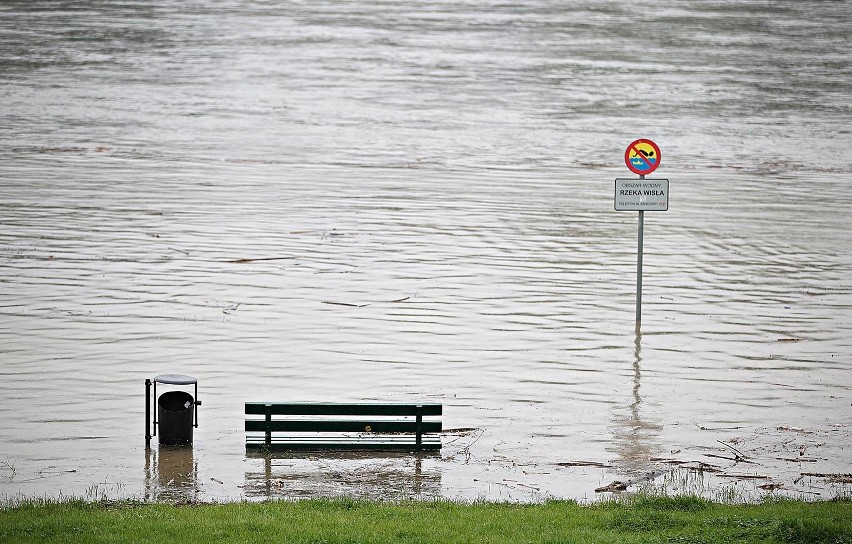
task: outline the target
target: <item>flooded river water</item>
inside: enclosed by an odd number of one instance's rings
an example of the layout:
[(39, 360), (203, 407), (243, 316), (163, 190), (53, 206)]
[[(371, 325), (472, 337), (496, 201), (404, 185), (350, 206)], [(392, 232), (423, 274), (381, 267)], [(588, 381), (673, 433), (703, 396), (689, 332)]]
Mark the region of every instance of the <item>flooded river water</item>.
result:
[[(569, 1), (305, 2), (118, 1), (6, 1), (0, 11), (0, 497), (63, 496), (222, 500), (263, 497), (352, 495), (536, 501), (551, 497), (593, 500), (613, 480), (724, 497), (778, 493), (818, 499), (850, 493), (852, 404), (852, 134), (852, 21), (848, 2), (709, 1), (668, 0), (651, 5)], [(247, 457), (244, 448), (244, 401), (420, 400), (444, 404), (444, 447), (440, 455)], [(664, 159), (654, 176), (670, 179), (669, 210), (645, 215), (643, 318), (640, 334), (634, 324), (637, 213), (613, 210), (613, 179), (633, 176), (623, 163), (625, 147), (640, 136), (658, 142)], [(199, 425), (192, 450), (144, 449), (144, 380), (163, 373), (184, 373), (199, 379)]]

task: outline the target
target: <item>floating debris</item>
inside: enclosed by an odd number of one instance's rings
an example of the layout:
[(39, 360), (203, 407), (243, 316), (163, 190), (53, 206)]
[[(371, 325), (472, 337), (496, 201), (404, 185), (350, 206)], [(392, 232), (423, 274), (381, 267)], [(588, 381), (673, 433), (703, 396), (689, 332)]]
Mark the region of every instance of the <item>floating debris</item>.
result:
[(244, 258), (229, 260), (220, 261), (220, 262), (234, 264), (242, 264), (263, 261), (286, 260), (295, 259), (295, 256), (283, 256), (281, 257), (272, 257), (250, 258)]
[(716, 427), (714, 428), (706, 427), (696, 424), (696, 425), (700, 430), (707, 431), (715, 431), (732, 430), (736, 430), (746, 428), (742, 426), (726, 427)]
[(381, 301), (373, 303), (362, 303), (360, 304), (343, 302), (331, 301), (322, 301), (323, 304), (336, 305), (343, 306), (360, 308), (367, 307), (373, 304), (379, 304), (383, 303), (387, 304), (394, 303), (399, 303), (404, 302), (410, 299), (410, 297), (405, 297), (393, 300), (385, 301)]
[(780, 431), (793, 432), (804, 434), (813, 434), (813, 431), (809, 431), (802, 428), (792, 427), (781, 426), (776, 428), (776, 430)]
[(748, 457), (746, 456), (740, 451), (729, 444), (718, 439), (717, 442), (728, 448), (733, 451), (736, 457), (735, 460), (738, 461), (743, 461), (748, 462)]
[(720, 477), (739, 479), (747, 480), (762, 479), (768, 480), (771, 478), (768, 476), (759, 475), (751, 474), (731, 474), (721, 473), (717, 475)]
[(695, 466), (691, 466), (685, 467), (689, 470), (700, 472), (717, 473), (722, 470), (720, 467), (706, 463), (698, 461)]
[(607, 492), (619, 492), (627, 490), (628, 484), (620, 481), (614, 481), (609, 484), (605, 486), (594, 489), (596, 493)]
[(741, 462), (753, 464), (758, 464), (743, 458), (733, 457), (729, 457), (721, 455), (713, 454), (703, 454), (704, 456), (709, 457), (723, 459), (736, 462)]
[(810, 477), (823, 478), (827, 479), (832, 483), (837, 483), (852, 484), (852, 474), (846, 473), (825, 473), (807, 472), (803, 472), (799, 474), (803, 477)]
[(651, 457), (648, 461), (677, 465), (687, 464), (689, 462), (676, 459), (669, 458), (655, 457)]
[(814, 463), (818, 461), (818, 459), (810, 458), (799, 457), (797, 458), (789, 458), (777, 457), (776, 460), (779, 460), (789, 462), (809, 462)]
[(369, 303), (361, 304), (348, 303), (344, 302), (328, 301), (322, 301), (323, 304), (335, 305), (351, 307), (355, 307), (359, 308), (369, 306), (370, 304)]
[(583, 467), (606, 468), (613, 468), (613, 466), (605, 463), (590, 461), (570, 461), (566, 462), (559, 462), (555, 465), (566, 467)]

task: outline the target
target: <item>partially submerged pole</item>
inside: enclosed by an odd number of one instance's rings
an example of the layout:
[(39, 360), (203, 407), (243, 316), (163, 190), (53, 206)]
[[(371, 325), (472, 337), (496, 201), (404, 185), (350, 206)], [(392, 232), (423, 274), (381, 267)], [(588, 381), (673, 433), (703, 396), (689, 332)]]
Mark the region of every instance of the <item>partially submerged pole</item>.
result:
[[(644, 214), (644, 211), (640, 210), (638, 213), (638, 240), (637, 263), (636, 312), (636, 320), (635, 329), (638, 333), (641, 328), (642, 285), (643, 249)], [(639, 178), (644, 179), (644, 174)]]

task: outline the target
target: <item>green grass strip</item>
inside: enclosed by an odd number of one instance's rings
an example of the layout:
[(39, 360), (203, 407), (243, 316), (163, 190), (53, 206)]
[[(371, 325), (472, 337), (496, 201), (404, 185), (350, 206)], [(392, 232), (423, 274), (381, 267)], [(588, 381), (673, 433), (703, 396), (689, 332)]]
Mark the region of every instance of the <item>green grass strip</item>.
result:
[(215, 504), (184, 506), (133, 503), (35, 502), (0, 509), (0, 542), (5, 543), (170, 543), (294, 543), (317, 544), (382, 543), (515, 543), (839, 543), (852, 543), (852, 501), (823, 502), (773, 501), (755, 505), (725, 505), (689, 497), (643, 497), (624, 502), (612, 502), (583, 506), (571, 502), (555, 501), (534, 505), (491, 503), (417, 502), (387, 503), (344, 499)]

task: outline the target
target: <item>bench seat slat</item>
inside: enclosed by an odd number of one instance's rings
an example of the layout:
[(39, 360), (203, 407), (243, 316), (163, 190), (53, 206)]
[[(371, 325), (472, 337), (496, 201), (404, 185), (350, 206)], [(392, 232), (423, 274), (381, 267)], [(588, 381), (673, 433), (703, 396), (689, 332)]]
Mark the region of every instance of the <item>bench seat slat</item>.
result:
[(266, 404), (270, 405), (270, 414), (278, 415), (357, 416), (416, 416), (419, 405), (421, 416), (442, 416), (442, 405), (433, 403), (317, 403), (303, 402), (299, 403), (251, 402), (245, 402), (245, 415), (266, 415)]
[[(269, 422), (262, 420), (245, 420), (245, 432), (263, 432), (267, 430), (274, 432), (361, 432), (384, 433), (416, 433), (418, 428), (417, 422), (411, 421), (401, 421), (337, 420), (273, 420)], [(438, 433), (442, 431), (442, 425), (440, 421), (423, 421), (420, 427), (422, 433)]]
[[(323, 450), (327, 449), (340, 450), (413, 450), (417, 448), (413, 440), (401, 441), (374, 441), (361, 439), (323, 440), (314, 438), (303, 440), (287, 440), (277, 439), (273, 440), (268, 449), (278, 450)], [(422, 450), (441, 450), (441, 444), (439, 440), (424, 440), (420, 446)], [(261, 450), (268, 448), (263, 439), (247, 441), (246, 448)]]

